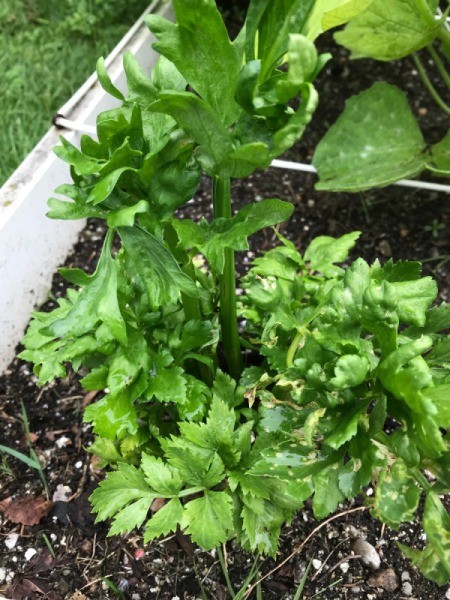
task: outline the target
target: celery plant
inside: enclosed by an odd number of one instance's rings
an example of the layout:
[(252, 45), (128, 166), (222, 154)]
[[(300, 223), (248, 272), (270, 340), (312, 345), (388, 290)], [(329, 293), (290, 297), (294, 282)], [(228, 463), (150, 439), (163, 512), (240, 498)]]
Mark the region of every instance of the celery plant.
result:
[[(328, 515), (345, 498), (353, 498), (370, 483), (378, 487), (372, 506), (376, 515), (393, 527), (412, 519), (422, 494), (426, 495), (424, 526), (430, 541), (424, 555), (405, 550), (428, 576), (443, 584), (450, 577), (449, 522), (438, 495), (450, 487), (448, 438), (439, 428), (449, 426), (449, 337), (440, 332), (450, 325), (449, 306), (430, 308), (438, 292), (432, 278), (421, 278), (417, 262), (371, 266), (360, 259), (345, 270), (335, 264), (345, 260), (359, 233), (315, 239), (303, 254), (279, 235), (280, 246), (257, 258), (241, 285), (245, 294), (237, 303), (233, 253), (248, 249), (248, 236), (264, 227), (273, 226), (289, 218), (294, 206), (275, 198), (249, 203), (235, 213), (231, 204), (230, 179), (244, 177), (266, 166), (300, 138), (318, 102), (312, 81), (327, 60), (305, 36), (317, 28), (317, 4), (312, 0), (252, 0), (244, 28), (231, 42), (213, 0), (174, 0), (177, 24), (152, 16), (147, 20), (162, 56), (149, 79), (129, 54), (124, 59), (129, 91), (125, 97), (111, 82), (101, 60), (97, 69), (104, 88), (123, 102), (120, 107), (97, 117), (98, 142), (84, 135), (79, 150), (64, 140), (56, 152), (71, 165), (74, 183), (56, 190), (70, 199), (51, 198), (50, 217), (65, 219), (95, 217), (106, 219), (108, 231), (95, 273), (89, 276), (77, 269), (61, 269), (63, 276), (76, 286), (52, 313), (36, 313), (25, 337), (22, 357), (33, 362), (41, 385), (66, 373), (66, 363), (81, 371), (83, 388), (103, 391), (103, 396), (85, 410), (85, 420), (93, 424), (96, 439), (90, 450), (113, 468), (91, 497), (98, 519), (113, 518), (111, 533), (122, 533), (145, 524), (145, 542), (182, 527), (203, 548), (210, 549), (236, 536), (243, 548), (275, 556), (282, 527), (311, 495), (317, 519)], [(177, 210), (193, 196), (203, 173), (213, 181), (213, 219), (197, 222), (178, 217)], [(148, 519), (154, 498), (165, 498), (165, 506)], [(252, 367), (245, 363), (240, 341), (253, 352)], [(386, 433), (383, 426), (389, 417), (398, 423), (394, 432)], [(423, 471), (434, 473), (436, 484), (429, 483)]]

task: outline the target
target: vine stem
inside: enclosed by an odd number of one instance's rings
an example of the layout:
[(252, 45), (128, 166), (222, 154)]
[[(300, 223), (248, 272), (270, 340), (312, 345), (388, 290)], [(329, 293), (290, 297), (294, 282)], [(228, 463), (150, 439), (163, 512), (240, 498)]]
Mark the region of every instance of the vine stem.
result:
[[(226, 358), (229, 374), (235, 379), (239, 379), (242, 371), (242, 360), (238, 329), (236, 298), (236, 283), (234, 253), (233, 248), (224, 248), (224, 273), (219, 277), (220, 311), (219, 315), (223, 347)], [(231, 218), (231, 187), (229, 178), (215, 177), (213, 181), (213, 203), (214, 219), (221, 218)]]
[(450, 76), (446, 69), (445, 65), (431, 43), (427, 47), (428, 52), (429, 52), (447, 87), (450, 91)]
[(428, 76), (417, 54), (413, 52), (412, 56), (418, 71), (424, 83), (434, 100), (440, 107), (445, 112), (450, 115), (450, 108), (442, 99), (439, 95)]
[[(450, 47), (450, 33), (445, 26), (441, 26), (443, 27), (440, 27), (437, 33), (437, 37), (445, 44)], [(444, 12), (443, 19), (445, 19), (448, 14), (448, 9)]]

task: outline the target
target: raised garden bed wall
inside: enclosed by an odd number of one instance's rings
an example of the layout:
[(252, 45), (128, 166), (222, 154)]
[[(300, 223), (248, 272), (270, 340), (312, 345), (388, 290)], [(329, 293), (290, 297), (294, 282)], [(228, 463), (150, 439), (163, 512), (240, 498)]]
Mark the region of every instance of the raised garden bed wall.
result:
[[(83, 132), (57, 128), (53, 126), (41, 140), (0, 190), (0, 374), (5, 370), (15, 355), (15, 349), (23, 334), (33, 309), (41, 304), (48, 295), (53, 275), (57, 267), (61, 265), (76, 243), (78, 234), (85, 225), (84, 221), (54, 221), (46, 217), (48, 199), (59, 185), (70, 182), (69, 166), (56, 157), (52, 150), (58, 143), (60, 135), (64, 135), (70, 142), (78, 146)], [(151, 12), (170, 18), (172, 14), (171, 3), (165, 0), (153, 1), (141, 17), (106, 59), (109, 74), (114, 84), (125, 92), (126, 84), (122, 63), (124, 51), (131, 51), (144, 69), (150, 71), (158, 58), (151, 46), (153, 39), (144, 22), (144, 16)], [(99, 113), (117, 106), (119, 102), (104, 92), (98, 82), (97, 75), (93, 74), (65, 105), (57, 113), (71, 121), (93, 127)]]

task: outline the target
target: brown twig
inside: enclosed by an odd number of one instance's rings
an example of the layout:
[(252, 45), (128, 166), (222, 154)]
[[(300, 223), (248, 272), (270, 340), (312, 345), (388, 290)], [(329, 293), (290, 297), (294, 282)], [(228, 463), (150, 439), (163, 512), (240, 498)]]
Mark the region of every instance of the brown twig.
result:
[(332, 573), (343, 563), (347, 561), (361, 558), (361, 555), (357, 554), (352, 554), (354, 555), (349, 555), (344, 557), (340, 560), (327, 571), (327, 572), (323, 573), (319, 580), (320, 581), (322, 581)]
[(340, 518), (355, 512), (366, 510), (366, 507), (357, 507), (337, 514), (327, 519), (317, 526), (293, 552), (279, 564), (253, 584), (246, 592), (243, 598), (244, 600), (248, 598), (254, 589), (264, 580), (276, 572), (292, 558), (300, 552), (308, 542), (315, 534), (329, 523)]
[(71, 495), (67, 501), (70, 502), (79, 497), (83, 491), (84, 486), (86, 481), (88, 465), (87, 461), (84, 465), (82, 476), (80, 480), (80, 482), (77, 489), (75, 493)]
[(328, 561), (335, 552), (344, 544), (349, 540), (345, 539), (340, 542), (337, 543), (337, 544), (324, 560), (319, 570), (312, 576), (311, 581), (314, 581), (324, 575), (323, 574), (322, 572)]

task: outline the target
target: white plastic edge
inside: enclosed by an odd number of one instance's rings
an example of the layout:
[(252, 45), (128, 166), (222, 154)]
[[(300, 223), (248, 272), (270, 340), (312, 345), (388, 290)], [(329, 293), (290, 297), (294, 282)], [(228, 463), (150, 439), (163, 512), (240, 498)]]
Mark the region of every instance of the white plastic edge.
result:
[[(54, 272), (64, 261), (77, 241), (78, 234), (85, 225), (85, 221), (54, 221), (46, 218), (47, 200), (59, 185), (70, 182), (69, 167), (55, 156), (52, 150), (61, 135), (78, 146), (82, 133), (52, 127), (31, 152), (0, 190), (0, 374), (4, 371), (14, 357), (16, 347), (23, 335), (32, 311), (46, 300)], [(152, 37), (144, 23), (144, 17), (151, 12), (173, 19), (171, 3), (166, 0), (155, 0), (106, 59), (108, 72), (114, 84), (124, 92), (127, 87), (121, 59), (126, 49), (133, 53), (145, 71), (149, 72), (156, 62), (157, 55), (151, 47)], [(101, 112), (117, 106), (120, 102), (104, 93), (98, 82), (97, 77), (94, 73), (58, 112), (68, 119), (95, 126), (96, 116)]]
[[(418, 180), (409, 180), (403, 179), (395, 182), (391, 185), (423, 189), (447, 193), (450, 193), (450, 185), (436, 183)], [(276, 168), (312, 173), (317, 173), (317, 171), (313, 165), (282, 160), (274, 159), (270, 166)]]

